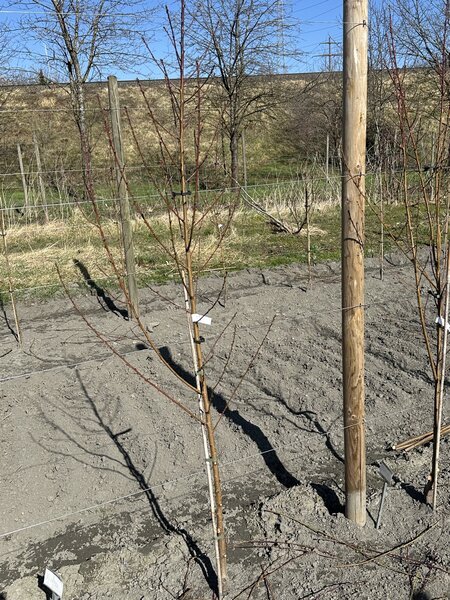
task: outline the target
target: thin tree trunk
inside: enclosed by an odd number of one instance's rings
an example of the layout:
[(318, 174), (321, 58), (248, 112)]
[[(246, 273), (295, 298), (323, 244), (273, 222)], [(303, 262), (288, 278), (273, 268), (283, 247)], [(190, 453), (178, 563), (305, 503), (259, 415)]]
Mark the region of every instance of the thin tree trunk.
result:
[(6, 236), (4, 217), (3, 211), (1, 211), (0, 218), (1, 235), (5, 260), (7, 274), (8, 286), (16, 329), (16, 335), (17, 341), (20, 347), (22, 344), (22, 333), (19, 320), (16, 306), (14, 290), (9, 259), (8, 249), (7, 245)]
[(230, 135), (230, 146), (231, 168), (231, 184), (234, 188), (239, 182), (239, 168), (238, 145), (238, 133), (234, 128)]

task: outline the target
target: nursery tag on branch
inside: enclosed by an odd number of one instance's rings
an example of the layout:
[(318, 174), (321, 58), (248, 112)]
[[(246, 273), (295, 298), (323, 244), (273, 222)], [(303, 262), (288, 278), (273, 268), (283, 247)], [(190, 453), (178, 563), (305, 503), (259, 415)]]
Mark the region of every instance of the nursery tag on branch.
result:
[[(436, 319), (436, 324), (443, 328), (445, 323), (445, 321), (442, 316), (438, 316)], [(450, 331), (450, 325), (447, 321), (447, 331)]]
[(207, 325), (211, 325), (212, 321), (213, 320), (209, 317), (194, 313), (193, 315), (192, 313), (192, 319), (194, 323), (197, 323)]
[(58, 599), (62, 598), (63, 590), (63, 583), (61, 579), (53, 572), (46, 568), (45, 570), (43, 583), (45, 587), (49, 589), (53, 593), (54, 597)]

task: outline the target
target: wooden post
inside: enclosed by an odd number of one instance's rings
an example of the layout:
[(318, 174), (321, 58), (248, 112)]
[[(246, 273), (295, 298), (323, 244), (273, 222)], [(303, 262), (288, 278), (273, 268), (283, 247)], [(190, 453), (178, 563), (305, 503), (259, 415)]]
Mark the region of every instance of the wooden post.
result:
[(112, 135), (113, 147), (115, 158), (115, 168), (120, 208), (121, 227), (122, 239), (125, 261), (128, 296), (129, 317), (139, 316), (139, 309), (138, 290), (136, 278), (136, 266), (134, 252), (130, 210), (127, 187), (124, 175), (124, 157), (122, 141), (120, 110), (117, 79), (115, 76), (108, 76), (108, 88)]
[(17, 150), (20, 170), (24, 195), (24, 200), (26, 219), (25, 217), (26, 223), (28, 220), (28, 209), (29, 205), (28, 188), (24, 168), (21, 147), (19, 143), (17, 145)]
[(329, 185), (329, 156), (330, 138), (329, 134), (327, 131), (326, 142), (326, 166), (325, 164), (326, 170), (326, 175), (327, 185)]
[(242, 133), (242, 152), (243, 174), (243, 185), (245, 190), (247, 190), (247, 160), (246, 143), (245, 130), (243, 130)]
[(346, 517), (360, 525), (364, 525), (366, 521), (366, 476), (364, 398), (364, 227), (367, 82), (368, 0), (344, 0), (344, 64), (343, 79), (344, 101), (342, 184), (342, 327), (343, 383), (345, 464)]
[(47, 202), (46, 201), (46, 194), (44, 182), (42, 174), (42, 166), (39, 147), (37, 138), (35, 133), (33, 133), (33, 141), (35, 156), (38, 179), (41, 198), (41, 203), (43, 207), (44, 211), (45, 221), (47, 223), (49, 219)]

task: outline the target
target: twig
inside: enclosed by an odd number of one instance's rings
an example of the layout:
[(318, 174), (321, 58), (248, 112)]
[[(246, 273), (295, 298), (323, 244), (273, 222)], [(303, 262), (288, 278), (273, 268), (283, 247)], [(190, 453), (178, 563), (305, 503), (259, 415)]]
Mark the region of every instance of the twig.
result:
[[(393, 570), (377, 561), (384, 556), (391, 556), (394, 558), (398, 558), (392, 553), (411, 545), (438, 525), (438, 521), (429, 526), (414, 537), (408, 541), (393, 547), (393, 548), (378, 553), (374, 556), (370, 557), (367, 556), (367, 552), (375, 552), (375, 550), (368, 549), (364, 550), (358, 546), (336, 538), (327, 533), (313, 527), (287, 514), (274, 511), (267, 509), (263, 509), (267, 512), (283, 517), (287, 518), (297, 523), (316, 534), (320, 535), (325, 538), (338, 544), (351, 548), (366, 557), (364, 560), (356, 563), (337, 565), (342, 568), (358, 566), (372, 562), (376, 562), (380, 566)], [(404, 574), (403, 572), (395, 570), (397, 572)]]
[(410, 546), (437, 526), (439, 522), (435, 522), (422, 531), (418, 534), (406, 542), (397, 545), (392, 548), (385, 551), (379, 553), (375, 556), (364, 560), (359, 562), (347, 564), (337, 565), (343, 568), (361, 566), (361, 565), (376, 561), (378, 559), (391, 554), (396, 551), (403, 549)]
[[(270, 575), (274, 573), (290, 563), (303, 557), (307, 552), (303, 552), (295, 556), (291, 557), (270, 571), (265, 571), (265, 576)], [(236, 595), (231, 598), (231, 600), (235, 600), (241, 596), (250, 589), (252, 592), (256, 585), (260, 582), (263, 577), (263, 574), (260, 574), (256, 580), (247, 586)], [(271, 566), (276, 563), (274, 562)]]
[(271, 587), (267, 576), (265, 573), (263, 566), (261, 564), (262, 575), (263, 577), (263, 581), (265, 585), (268, 600), (272, 600), (273, 596), (272, 597)]
[[(411, 438), (392, 446), (392, 450), (409, 451), (420, 446), (430, 442), (433, 440), (433, 431), (430, 431), (415, 437)], [(450, 424), (446, 424), (448, 425), (442, 426), (440, 434), (442, 436), (446, 435), (450, 433)]]

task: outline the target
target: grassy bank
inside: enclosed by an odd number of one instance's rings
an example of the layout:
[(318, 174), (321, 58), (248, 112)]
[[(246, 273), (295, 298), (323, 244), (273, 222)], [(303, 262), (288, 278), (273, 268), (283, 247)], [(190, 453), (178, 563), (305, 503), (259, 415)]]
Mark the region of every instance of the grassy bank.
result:
[[(87, 219), (89, 215), (77, 208), (63, 219), (57, 217), (46, 223), (20, 223), (9, 226), (6, 237), (11, 279), (15, 293), (22, 298), (45, 299), (61, 294), (61, 285), (55, 268), (57, 264), (66, 282), (82, 293), (94, 281), (100, 286), (112, 289), (117, 288), (117, 282), (103, 246), (96, 226)], [(226, 217), (219, 211), (209, 214), (205, 220), (201, 238), (196, 241), (195, 254), (199, 266), (213, 252), (212, 257), (204, 271), (232, 271), (250, 267), (267, 267), (307, 261), (306, 227), (297, 236), (275, 232), (264, 216), (241, 204), (237, 211), (219, 249), (213, 253), (220, 235), (220, 224)], [(159, 242), (150, 233), (142, 220), (138, 218), (133, 222), (138, 281), (141, 287), (154, 283), (160, 283), (178, 276), (173, 262), (161, 246), (171, 246), (168, 217), (160, 211), (149, 210), (148, 216)], [(313, 263), (340, 259), (340, 212), (338, 203), (330, 200), (317, 204), (311, 214), (311, 256)], [(380, 223), (376, 207), (367, 209), (366, 238), (366, 255), (377, 256), (380, 250)], [(103, 227), (110, 249), (121, 272), (123, 268), (121, 255), (119, 225), (112, 214), (103, 214)], [(293, 222), (292, 208), (283, 193), (277, 195), (257, 198), (271, 213), (288, 222)], [(396, 236), (402, 236), (402, 206), (387, 205), (385, 216), (386, 227)], [(8, 300), (8, 276), (4, 254), (0, 262), (0, 292), (4, 301)], [(397, 248), (390, 234), (385, 235), (385, 252)], [(302, 218), (302, 207), (300, 203), (297, 217)], [(180, 243), (175, 239), (175, 248)]]

